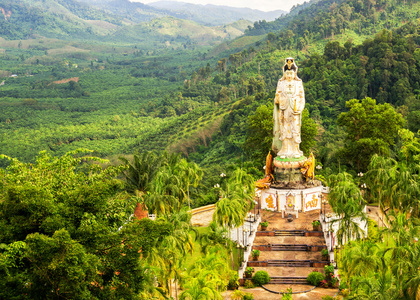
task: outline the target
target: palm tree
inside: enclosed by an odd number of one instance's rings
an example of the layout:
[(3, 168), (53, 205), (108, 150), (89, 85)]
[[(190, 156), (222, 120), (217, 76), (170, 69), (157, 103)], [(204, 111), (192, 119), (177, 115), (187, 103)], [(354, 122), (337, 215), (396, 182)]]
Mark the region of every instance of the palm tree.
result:
[(172, 296), (171, 284), (172, 280), (177, 284), (181, 277), (182, 266), (188, 254), (191, 254), (193, 249), (193, 242), (190, 234), (191, 230), (195, 231), (190, 224), (191, 214), (185, 210), (181, 210), (180, 212), (169, 214), (170, 215), (161, 214), (157, 220), (168, 224), (172, 224), (173, 230), (170, 235), (166, 236), (160, 244), (158, 248), (154, 249), (154, 261), (160, 272), (159, 273), (158, 279), (169, 295)]
[(366, 215), (363, 211), (364, 202), (360, 190), (351, 177), (345, 173), (340, 176), (336, 176), (333, 180), (334, 180), (333, 186), (329, 195), (329, 202), (332, 209), (339, 217), (338, 219), (332, 221), (332, 224), (337, 223), (339, 227), (336, 233), (336, 236), (339, 244), (344, 244), (348, 242), (353, 238), (359, 239), (364, 237), (364, 231), (360, 228), (358, 220), (363, 221), (367, 219)]
[(383, 213), (384, 209), (383, 205), (391, 205), (392, 193), (392, 187), (394, 183), (395, 174), (397, 170), (397, 162), (393, 159), (380, 156), (376, 154), (372, 156), (366, 175), (366, 181), (370, 189), (372, 195), (378, 199), (378, 208), (381, 213)]
[(179, 164), (179, 172), (187, 191), (187, 194), (188, 206), (191, 210), (190, 197), (190, 186), (197, 187), (203, 176), (203, 172), (201, 168), (195, 163), (189, 163), (184, 159), (182, 159)]
[(212, 285), (207, 286), (203, 286), (203, 281), (197, 278), (192, 278), (189, 282), (185, 284), (184, 289), (180, 296), (180, 300), (193, 300), (216, 299), (222, 299), (221, 295), (216, 291), (218, 290), (214, 290)]
[(160, 166), (160, 158), (153, 152), (149, 151), (138, 154), (134, 154), (132, 162), (123, 157), (118, 158), (127, 165), (128, 169), (123, 172), (126, 181), (127, 191), (133, 194), (136, 194), (141, 196), (146, 193), (150, 186), (149, 186), (155, 175)]
[(217, 245), (221, 245), (226, 244), (227, 240), (227, 235), (226, 237), (227, 229), (221, 226), (218, 226), (216, 222), (212, 221), (209, 225), (209, 229), (208, 233), (200, 235), (199, 239), (200, 241), (201, 248), (203, 253), (207, 253), (209, 248)]

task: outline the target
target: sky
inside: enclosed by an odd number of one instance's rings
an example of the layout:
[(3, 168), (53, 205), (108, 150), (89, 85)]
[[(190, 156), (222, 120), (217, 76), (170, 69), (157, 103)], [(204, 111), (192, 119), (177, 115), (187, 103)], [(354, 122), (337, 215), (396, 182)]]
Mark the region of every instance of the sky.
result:
[[(196, 4), (210, 4), (227, 6), (236, 7), (246, 7), (263, 11), (269, 11), (280, 10), (289, 11), (292, 7), (294, 5), (303, 3), (306, 0), (227, 0), (183, 0), (177, 2), (184, 2)], [(157, 0), (129, 0), (135, 2), (141, 2), (146, 4), (154, 2), (157, 2)], [(169, 0), (174, 1), (176, 0)]]

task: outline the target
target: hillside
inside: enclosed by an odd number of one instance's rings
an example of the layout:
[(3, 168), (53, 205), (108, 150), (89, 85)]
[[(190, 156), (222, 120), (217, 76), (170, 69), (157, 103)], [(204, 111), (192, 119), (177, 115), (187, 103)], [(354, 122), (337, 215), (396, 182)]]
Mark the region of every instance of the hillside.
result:
[(93, 38), (106, 35), (115, 31), (117, 27), (122, 25), (121, 19), (116, 18), (103, 12), (71, 0), (66, 1), (62, 0), (31, 1), (27, 0), (18, 0), (14, 1), (6, 0), (0, 0), (1, 11), (4, 11), (4, 18), (0, 18), (0, 34), (3, 38), (12, 39), (25, 39), (32, 38), (38, 35), (54, 38), (76, 38), (80, 39), (87, 38)]
[(173, 16), (178, 18), (192, 20), (198, 23), (210, 26), (225, 25), (242, 19), (252, 21), (252, 22), (262, 20), (270, 21), (274, 20), (282, 15), (287, 13), (286, 11), (278, 10), (269, 12), (265, 12), (258, 10), (246, 8), (238, 8), (226, 6), (214, 5), (209, 4), (205, 5), (199, 5), (181, 2), (167, 1), (158, 1), (150, 4), (153, 7), (171, 12)]
[(213, 27), (208, 27), (189, 20), (178, 19), (173, 17), (155, 18), (149, 22), (128, 26), (124, 26), (105, 39), (115, 41), (122, 41), (139, 44), (139, 48), (144, 48), (144, 45), (154, 45), (149, 48), (158, 49), (164, 47), (173, 47), (177, 48), (181, 46), (185, 48), (195, 45), (207, 46), (212, 45), (226, 39), (232, 39), (243, 34), (246, 28), (253, 23), (242, 20), (228, 25)]
[(106, 12), (111, 15), (117, 16), (121, 18), (127, 22), (133, 23), (137, 23), (150, 21), (155, 18), (160, 18), (171, 15), (170, 11), (166, 11), (162, 9), (155, 8), (151, 6), (138, 2), (132, 2), (128, 0), (77, 0), (78, 2), (85, 3), (92, 7), (99, 9)]
[[(226, 28), (208, 30), (193, 22), (168, 17), (154, 20), (149, 23), (127, 26), (106, 38), (113, 43), (72, 43), (56, 39), (0, 41), (1, 75), (17, 74), (18, 78), (4, 78), (5, 83), (0, 88), (2, 100), (1, 129), (5, 134), (1, 147), (7, 154), (30, 160), (46, 145), (54, 153), (61, 153), (81, 146), (97, 150), (98, 155), (107, 156), (146, 150), (176, 149), (197, 162), (210, 167), (210, 161), (224, 165), (246, 160), (251, 165), (259, 165), (263, 158), (253, 157), (245, 142), (250, 132), (247, 124), (249, 115), (254, 113), (259, 106), (271, 104), (273, 91), (280, 75), (284, 57), (296, 56), (307, 90), (307, 106), (310, 116), (317, 121), (321, 132), (329, 133), (318, 137), (318, 147), (314, 148), (321, 162), (330, 161), (333, 166), (338, 160), (330, 155), (327, 150), (333, 140), (339, 143), (342, 139), (342, 132), (336, 128), (335, 120), (340, 112), (345, 110), (345, 102), (353, 97), (369, 96), (394, 105), (411, 107), (410, 120), (416, 119), (418, 109), (412, 104), (418, 89), (415, 84), (417, 70), (409, 71), (410, 77), (396, 72), (387, 86), (364, 82), (377, 82), (376, 72), (387, 73), (376, 67), (371, 42), (362, 42), (367, 38), (372, 38), (391, 22), (397, 26), (402, 25), (404, 16), (418, 12), (418, 2), (413, 2), (399, 7), (395, 17), (390, 5), (388, 23), (365, 19), (360, 31), (347, 29), (333, 35), (331, 31), (326, 34), (308, 35), (297, 30), (292, 37), (286, 30), (264, 36), (243, 36), (207, 52), (205, 48), (195, 49), (194, 44), (211, 44), (211, 37), (215, 41), (227, 35)], [(394, 50), (395, 66), (404, 65), (416, 66), (411, 60), (416, 60), (417, 24), (407, 24), (394, 34), (401, 35), (403, 39), (390, 39), (387, 47), (394, 49), (398, 43), (407, 43), (408, 62), (401, 51)], [(215, 116), (220, 107), (224, 108), (223, 119), (208, 123), (208, 119), (196, 123), (195, 113)], [(10, 132), (36, 137), (32, 143), (19, 150), (19, 145), (27, 145), (24, 141), (9, 135)], [(406, 86), (408, 93), (403, 100), (395, 99), (393, 91), (399, 86)], [(149, 50), (145, 50), (140, 33), (150, 30), (157, 37), (147, 39)], [(365, 64), (366, 77), (361, 79), (356, 73), (365, 57), (373, 64)], [(80, 82), (50, 85), (54, 81), (78, 77)], [(195, 41), (178, 29), (179, 25), (190, 28)], [(120, 37), (126, 37), (124, 45), (114, 43)], [(182, 129), (176, 130), (180, 124), (177, 120), (184, 120)], [(411, 121), (408, 125), (414, 130), (417, 125)], [(304, 8), (298, 16), (304, 16), (308, 8)], [(148, 142), (156, 139), (159, 134), (159, 143)], [(178, 43), (170, 38), (178, 35)], [(324, 75), (311, 70), (323, 70)], [(183, 135), (185, 128), (193, 128)], [(314, 17), (321, 18), (325, 11)], [(254, 170), (257, 175), (262, 170)]]

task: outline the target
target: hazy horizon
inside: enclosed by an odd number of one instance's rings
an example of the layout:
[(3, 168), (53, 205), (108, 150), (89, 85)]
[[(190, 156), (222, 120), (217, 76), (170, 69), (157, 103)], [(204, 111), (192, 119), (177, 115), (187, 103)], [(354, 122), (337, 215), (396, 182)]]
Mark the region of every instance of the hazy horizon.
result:
[[(278, 10), (289, 11), (293, 6), (297, 4), (301, 4), (305, 2), (305, 0), (280, 0), (276, 1), (270, 0), (232, 0), (228, 2), (224, 0), (183, 0), (179, 1), (173, 0), (162, 0), (164, 1), (182, 2), (194, 4), (199, 4), (204, 5), (208, 4), (228, 6), (232, 7), (247, 8), (256, 9), (267, 12), (272, 11)], [(139, 2), (143, 3), (148, 4), (161, 1), (161, 0), (129, 0), (135, 2)]]

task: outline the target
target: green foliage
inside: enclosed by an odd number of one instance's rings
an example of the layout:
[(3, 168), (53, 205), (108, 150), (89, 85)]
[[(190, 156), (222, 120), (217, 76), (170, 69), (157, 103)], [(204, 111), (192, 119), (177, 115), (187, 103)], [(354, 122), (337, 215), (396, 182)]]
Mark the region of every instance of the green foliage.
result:
[(264, 227), (267, 227), (269, 223), (268, 221), (263, 221), (265, 222), (261, 222), (260, 225)]
[(239, 274), (235, 271), (231, 271), (230, 274), (229, 283), (228, 281), (227, 289), (232, 290), (236, 290), (239, 286)]
[(284, 300), (292, 300), (292, 288), (288, 288), (286, 292), (281, 291), (283, 292), (281, 299)]
[(249, 275), (250, 275), (254, 272), (254, 268), (252, 267), (248, 267), (245, 269), (245, 273)]
[(263, 105), (258, 107), (254, 114), (250, 115), (248, 118), (248, 123), (247, 138), (244, 146), (250, 154), (251, 157), (259, 160), (260, 161), (264, 161), (264, 158), (267, 154), (270, 151), (273, 137), (273, 105)]
[(308, 157), (309, 156), (311, 151), (313, 151), (315, 146), (316, 146), (316, 141), (315, 137), (317, 136), (318, 132), (317, 125), (313, 119), (309, 117), (309, 110), (305, 108), (302, 113), (302, 117), (301, 136), (302, 141), (300, 145), (300, 149), (303, 151), (304, 155)]
[(318, 272), (312, 272), (308, 275), (307, 280), (310, 284), (315, 286), (319, 286), (320, 282), (325, 279), (325, 277), (322, 273)]
[(333, 300), (334, 298), (334, 297), (327, 295), (326, 295), (322, 297), (322, 300)]
[(251, 253), (253, 257), (258, 257), (260, 254), (260, 250), (256, 249), (252, 250), (252, 253)]
[(245, 288), (254, 288), (254, 285), (252, 281), (250, 280), (245, 280), (244, 285)]
[(245, 293), (245, 294), (242, 299), (245, 300), (254, 300), (254, 297), (252, 293)]
[(260, 286), (266, 284), (270, 281), (270, 277), (266, 271), (256, 271), (252, 279), (253, 283), (258, 286)]
[[(170, 296), (169, 282), (180, 282), (183, 262), (194, 248), (191, 236), (190, 214), (176, 206), (169, 207), (153, 221), (147, 218), (139, 221), (130, 217), (140, 196), (131, 196), (123, 190), (130, 185), (124, 185), (117, 177), (127, 166), (108, 166), (106, 161), (89, 155), (87, 150), (78, 150), (59, 157), (53, 157), (42, 151), (34, 164), (27, 164), (11, 158), (9, 167), (0, 173), (0, 223), (2, 244), (0, 248), (0, 298), (19, 298), (25, 293), (28, 297), (50, 299), (66, 295), (72, 298), (140, 298), (151, 299), (159, 293)], [(191, 293), (198, 288), (215, 298), (227, 286), (229, 274), (227, 251), (216, 243), (203, 259), (196, 262), (188, 275), (191, 283), (187, 292)], [(165, 172), (172, 176), (177, 167), (182, 175), (183, 165), (179, 155), (162, 155), (162, 165), (156, 174), (158, 179)], [(210, 265), (218, 276), (213, 280), (206, 279), (206, 285), (202, 287), (199, 269)], [(136, 175), (141, 178), (151, 168), (138, 168)], [(160, 191), (169, 191), (167, 185), (163, 184)], [(149, 193), (160, 193), (155, 188)], [(179, 184), (180, 189), (185, 188), (185, 184)], [(156, 282), (161, 286), (158, 292)]]
[(354, 166), (358, 170), (366, 170), (368, 164), (373, 154), (385, 156), (389, 156), (389, 147), (393, 144), (399, 130), (404, 123), (402, 116), (396, 112), (392, 106), (388, 104), (376, 104), (375, 100), (370, 98), (366, 98), (361, 101), (354, 99), (347, 102), (345, 107), (349, 108), (349, 112), (341, 113), (337, 121), (339, 125), (344, 126), (347, 134), (344, 148), (341, 156)]
[(312, 223), (313, 226), (317, 226), (321, 225), (320, 221), (319, 220), (316, 220), (312, 221)]
[(368, 218), (368, 239), (374, 242), (379, 241), (380, 237), (379, 232), (378, 225), (374, 219)]

